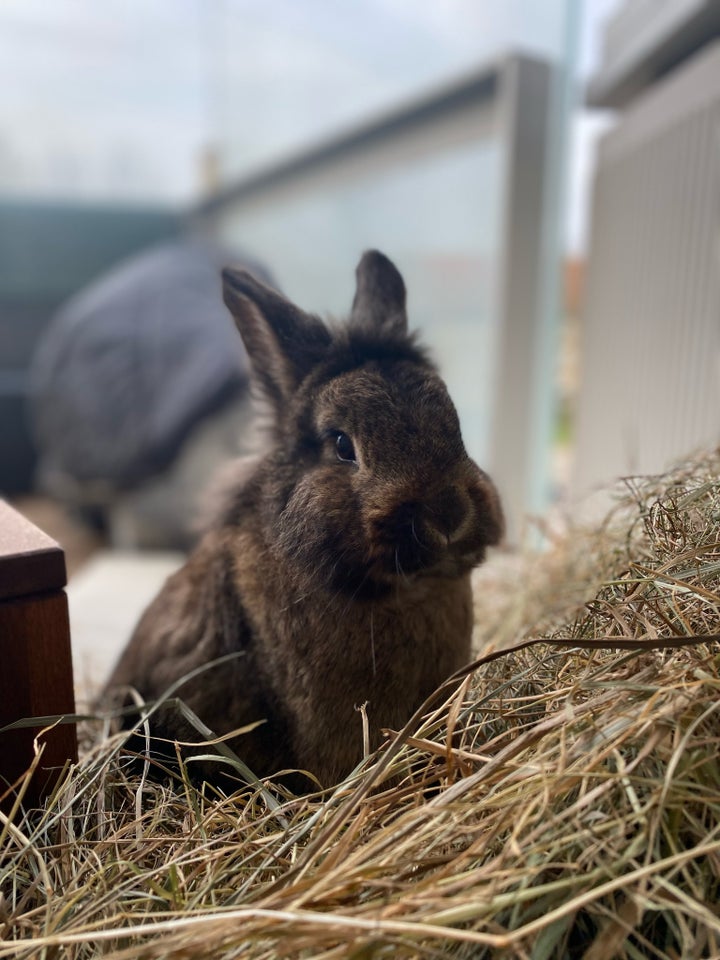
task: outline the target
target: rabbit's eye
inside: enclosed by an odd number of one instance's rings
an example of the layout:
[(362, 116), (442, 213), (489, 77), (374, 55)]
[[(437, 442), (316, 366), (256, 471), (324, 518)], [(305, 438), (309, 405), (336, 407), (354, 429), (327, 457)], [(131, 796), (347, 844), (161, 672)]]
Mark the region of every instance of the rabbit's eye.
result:
[(351, 439), (344, 433), (338, 431), (336, 438), (336, 451), (339, 461), (357, 463), (355, 451)]

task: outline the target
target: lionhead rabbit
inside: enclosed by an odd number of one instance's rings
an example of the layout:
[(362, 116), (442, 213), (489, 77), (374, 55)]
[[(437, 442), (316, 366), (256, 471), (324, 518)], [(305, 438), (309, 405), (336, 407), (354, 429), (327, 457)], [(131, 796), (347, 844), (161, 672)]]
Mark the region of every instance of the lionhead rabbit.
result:
[[(366, 702), (372, 747), (380, 742), (382, 728), (399, 728), (437, 685), (469, 660), (472, 619), (470, 571), (501, 536), (504, 521), (495, 487), (465, 452), (455, 409), (435, 368), (407, 330), (405, 285), (395, 266), (380, 252), (365, 252), (357, 269), (357, 288), (348, 324), (332, 329), (239, 269), (223, 271), (224, 297), (246, 346), (256, 379), (273, 413), (269, 447), (234, 492), (223, 513), (181, 570), (171, 577), (141, 619), (110, 680), (109, 686), (131, 685), (152, 700), (191, 670), (234, 651), (241, 655), (186, 681), (177, 694), (218, 736), (262, 720), (230, 743), (257, 776), (290, 768), (310, 771), (326, 786), (349, 772), (362, 759), (362, 719), (356, 708)], [(162, 738), (188, 740), (189, 730), (177, 716), (166, 710), (153, 729)]]

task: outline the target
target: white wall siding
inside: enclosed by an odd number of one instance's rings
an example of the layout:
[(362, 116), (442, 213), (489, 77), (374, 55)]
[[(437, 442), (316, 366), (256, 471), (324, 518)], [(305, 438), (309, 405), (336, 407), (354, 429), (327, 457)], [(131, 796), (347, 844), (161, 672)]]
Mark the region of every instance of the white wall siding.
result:
[(582, 349), (575, 480), (576, 490), (582, 493), (619, 475), (661, 471), (673, 461), (702, 446), (720, 442), (720, 41), (702, 51), (637, 101), (602, 142), (596, 178)]

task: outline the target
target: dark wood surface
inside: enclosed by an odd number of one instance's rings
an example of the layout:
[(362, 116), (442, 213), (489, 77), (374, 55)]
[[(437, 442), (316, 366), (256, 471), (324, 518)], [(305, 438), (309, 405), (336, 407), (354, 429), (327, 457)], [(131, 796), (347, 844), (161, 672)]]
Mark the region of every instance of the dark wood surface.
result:
[[(0, 728), (21, 719), (75, 713), (67, 599), (62, 587), (65, 583), (65, 564), (62, 548), (4, 503), (0, 501)], [(54, 785), (64, 765), (78, 758), (75, 726), (54, 725), (43, 733), (41, 726), (0, 733), (0, 798), (30, 767), (35, 753), (34, 740), (44, 747), (40, 763), (24, 801), (37, 804)], [(13, 796), (11, 791), (0, 803), (5, 810), (11, 805)]]
[(22, 516), (5, 502), (0, 499), (0, 600), (9, 599), (63, 588), (67, 583), (64, 553), (57, 543)]

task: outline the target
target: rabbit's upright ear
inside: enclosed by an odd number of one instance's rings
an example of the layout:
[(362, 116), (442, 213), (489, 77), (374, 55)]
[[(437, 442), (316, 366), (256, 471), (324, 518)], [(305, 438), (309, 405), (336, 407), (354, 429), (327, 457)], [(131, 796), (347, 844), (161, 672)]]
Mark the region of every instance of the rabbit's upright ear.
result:
[(331, 341), (331, 334), (318, 318), (305, 313), (278, 293), (258, 281), (248, 271), (226, 267), (222, 272), (224, 301), (232, 314), (248, 353), (252, 366), (261, 386), (271, 401), (280, 406), (285, 402), (326, 351)]
[(356, 270), (356, 290), (351, 313), (351, 322), (356, 325), (389, 333), (403, 335), (407, 334), (406, 289), (402, 277), (396, 267), (385, 255), (374, 249), (364, 253)]

